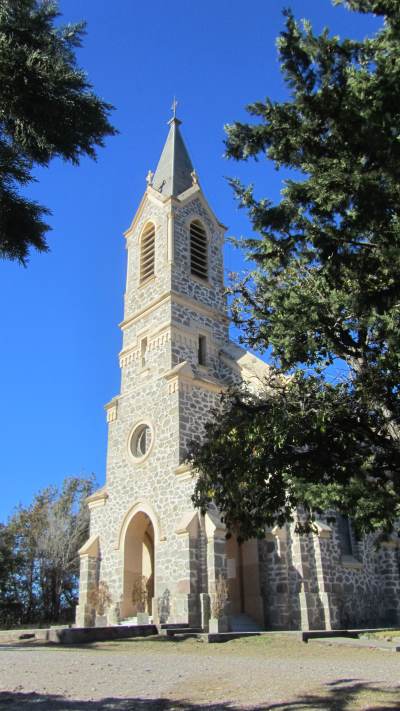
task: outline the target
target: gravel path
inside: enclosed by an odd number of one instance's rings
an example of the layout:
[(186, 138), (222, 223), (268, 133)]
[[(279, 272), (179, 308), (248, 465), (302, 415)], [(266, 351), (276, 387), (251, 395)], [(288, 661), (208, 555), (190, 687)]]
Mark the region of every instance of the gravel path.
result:
[(258, 638), (251, 640), (243, 639), (213, 646), (192, 639), (181, 642), (138, 640), (98, 644), (93, 646), (66, 648), (24, 644), (0, 646), (0, 709), (34, 711), (92, 711), (117, 709), (121, 711), (171, 709), (229, 708), (244, 707), (271, 709), (333, 709), (340, 711), (351, 709), (400, 709), (400, 655), (382, 651), (309, 645), (286, 638)]

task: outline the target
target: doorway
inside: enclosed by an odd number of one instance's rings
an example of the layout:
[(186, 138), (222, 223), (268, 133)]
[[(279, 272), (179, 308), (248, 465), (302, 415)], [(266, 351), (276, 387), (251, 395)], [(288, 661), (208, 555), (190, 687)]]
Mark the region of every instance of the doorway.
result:
[[(152, 600), (154, 596), (154, 528), (149, 516), (141, 511), (134, 515), (127, 528), (125, 536), (124, 553), (124, 569), (123, 596), (121, 608), (121, 617), (128, 617), (136, 616), (138, 610), (152, 614)], [(142, 597), (141, 604), (138, 599)]]

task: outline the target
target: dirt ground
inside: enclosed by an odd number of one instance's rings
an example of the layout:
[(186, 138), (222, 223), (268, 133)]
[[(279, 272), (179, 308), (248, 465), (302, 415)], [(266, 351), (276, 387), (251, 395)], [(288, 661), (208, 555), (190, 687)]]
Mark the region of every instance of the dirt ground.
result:
[(348, 648), (311, 642), (306, 644), (287, 636), (264, 636), (255, 638), (240, 639), (221, 644), (209, 644), (192, 639), (175, 641), (164, 638), (137, 639), (69, 647), (24, 643), (0, 645), (0, 709), (30, 711), (142, 711), (177, 710), (199, 711), (206, 708), (215, 711), (241, 709), (275, 709), (296, 711), (306, 709), (345, 711), (349, 709), (400, 709), (400, 654), (377, 650)]

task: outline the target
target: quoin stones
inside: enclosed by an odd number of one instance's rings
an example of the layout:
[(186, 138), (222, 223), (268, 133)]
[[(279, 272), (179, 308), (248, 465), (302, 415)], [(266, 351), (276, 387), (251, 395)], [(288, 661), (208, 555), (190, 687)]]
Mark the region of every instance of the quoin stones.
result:
[(208, 629), (215, 592), (225, 579), (228, 597), (224, 616), (230, 629), (324, 629), (400, 622), (400, 574), (398, 541), (390, 540), (377, 549), (372, 536), (356, 542), (349, 520), (337, 515), (333, 524), (322, 517), (314, 534), (297, 535), (292, 525), (267, 531), (264, 540), (239, 544), (233, 535), (228, 539), (219, 511), (211, 508), (204, 517), (190, 503), (194, 487), (193, 473), (185, 463), (188, 442), (202, 437), (204, 425), (223, 390), (233, 383), (244, 380), (255, 385), (268, 372), (267, 364), (229, 341), (223, 273), (223, 243), (226, 229), (209, 206), (181, 135), (175, 100), (168, 136), (155, 172), (149, 171), (145, 193), (126, 235), (127, 275), (122, 336), (120, 393), (106, 405), (108, 432), (106, 484), (88, 499), (90, 514), (90, 537), (81, 550), (80, 593), (76, 617), (77, 626), (95, 625), (95, 612), (91, 605), (92, 591), (105, 582), (111, 601), (106, 612), (107, 625), (146, 615), (155, 622), (187, 623)]

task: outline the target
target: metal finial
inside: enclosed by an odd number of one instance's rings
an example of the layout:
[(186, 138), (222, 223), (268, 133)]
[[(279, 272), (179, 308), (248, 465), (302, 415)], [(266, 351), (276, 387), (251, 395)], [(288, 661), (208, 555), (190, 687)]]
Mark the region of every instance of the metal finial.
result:
[(175, 120), (176, 116), (176, 110), (178, 103), (174, 95), (173, 102), (171, 108), (173, 113), (173, 117)]

